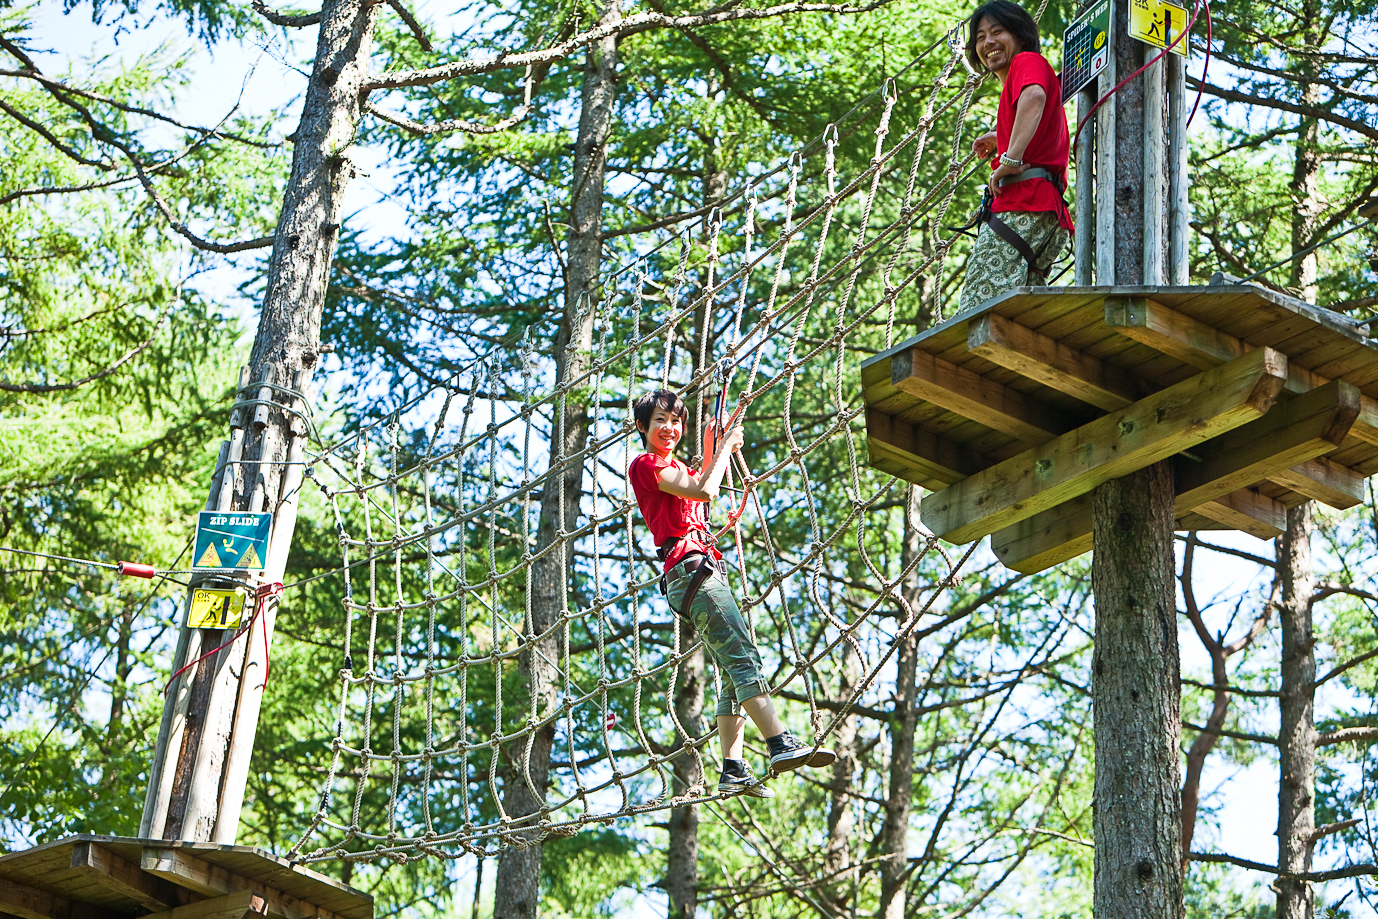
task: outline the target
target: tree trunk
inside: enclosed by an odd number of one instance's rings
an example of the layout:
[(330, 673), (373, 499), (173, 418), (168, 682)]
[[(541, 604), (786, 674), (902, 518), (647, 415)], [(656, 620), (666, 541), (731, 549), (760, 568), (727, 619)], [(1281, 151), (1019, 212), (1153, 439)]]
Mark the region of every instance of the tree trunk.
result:
[[(1312, 625), (1311, 602), (1315, 587), (1310, 548), (1311, 524), (1310, 502), (1287, 510), (1287, 530), (1277, 541), (1277, 557), (1282, 586), (1279, 610), (1281, 631), (1279, 762), (1280, 767), (1278, 837), (1279, 845), (1278, 870), (1285, 873), (1303, 873), (1311, 870), (1313, 849), (1315, 766), (1317, 738), (1314, 720), (1315, 641)], [(1314, 893), (1309, 883), (1281, 878), (1276, 882), (1278, 919), (1311, 919), (1314, 913)]]
[[(589, 364), (601, 261), (601, 226), (607, 147), (616, 89), (617, 39), (610, 37), (591, 45), (587, 54), (573, 172), (564, 310), (554, 348), (557, 387), (580, 376)], [(543, 487), (537, 552), (556, 543), (577, 526), (584, 464), (565, 460), (584, 450), (588, 429), (588, 394), (574, 388), (559, 401), (551, 444), (550, 475)], [(517, 818), (538, 813), (545, 804), (554, 727), (550, 724), (520, 742), (511, 752), (513, 766), (504, 789), (503, 808), (510, 817)], [(502, 850), (497, 873), (494, 915), (510, 919), (537, 916), (542, 844), (535, 842), (526, 848), (508, 847)], [(565, 544), (532, 564), (530, 578), (530, 620), (526, 624), (527, 637), (542, 634), (566, 613), (572, 556), (569, 544)], [(559, 701), (555, 663), (563, 656), (558, 638), (552, 636), (530, 646), (519, 655), (519, 671), (531, 705), (539, 717), (547, 716)], [(613, 0), (601, 9), (600, 24), (621, 19), (620, 0)], [(524, 773), (520, 765), (529, 761), (529, 772)]]
[(1094, 493), (1093, 572), (1096, 618), (1092, 688), (1096, 750), (1094, 798), (1095, 871), (1094, 914), (1098, 919), (1179, 919), (1182, 913), (1180, 777), (1180, 676), (1173, 574), (1173, 481), (1169, 465), (1162, 463), (1102, 486)]
[[(348, 153), (357, 135), (378, 4), (361, 0), (327, 0), (323, 3), (315, 59), (293, 145), (292, 167), (280, 213), (257, 330), (251, 354), (248, 380), (270, 386), (306, 388), (319, 352), (320, 323), (330, 266), (336, 249), (344, 191), (354, 169)], [(263, 686), (246, 677), (244, 664), (249, 643), (268, 644), (275, 601), (269, 601), (258, 626), (232, 646), (188, 672), (189, 689), (170, 693), (165, 709), (141, 834), (162, 838), (233, 843), (243, 792), (243, 775), (257, 725), (257, 705)], [(210, 506), (226, 510), (276, 512), (266, 581), (280, 580), (295, 521), (295, 500), (280, 503), (285, 459), (302, 432), (290, 413), (261, 405), (236, 414), (241, 427), (233, 432), (242, 462), (230, 466), (220, 494), (230, 499), (220, 504), (212, 493)], [(283, 403), (293, 400), (287, 393), (267, 388), (239, 396)], [(202, 634), (201, 647), (215, 647), (224, 639), (221, 630)], [(183, 639), (175, 668), (184, 665), (191, 642)], [(168, 743), (173, 733), (180, 734), (180, 744)], [(239, 717), (237, 707), (254, 715)]]
[[(1179, 654), (1174, 589), (1173, 511), (1174, 485), (1170, 464), (1161, 462), (1099, 487), (1093, 494), (1093, 583), (1096, 617), (1092, 687), (1096, 758), (1093, 826), (1095, 834), (1094, 915), (1099, 919), (1180, 919), (1182, 910)], [(1167, 69), (1160, 61), (1114, 96), (1096, 129), (1103, 146), (1097, 156), (1097, 283), (1104, 285), (1164, 284), (1168, 253), (1167, 178)], [(1154, 50), (1128, 36), (1126, 5), (1114, 6), (1112, 70), (1100, 80), (1114, 82), (1136, 71)]]
[[(827, 881), (823, 889), (827, 904), (835, 915), (845, 915), (851, 898), (847, 885), (852, 880), (850, 838), (855, 829), (855, 814), (852, 795), (852, 781), (857, 759), (856, 742), (859, 718), (853, 714), (843, 719), (834, 731), (831, 745), (838, 756), (832, 766), (829, 788), (828, 832), (824, 855), (824, 870)], [(840, 648), (838, 702), (844, 702), (849, 698), (861, 676), (859, 659), (851, 644), (845, 641)]]
[[(1294, 174), (1289, 184), (1293, 201), (1291, 240), (1293, 252), (1300, 251), (1315, 242), (1316, 231), (1321, 219), (1323, 204), (1319, 197), (1319, 180), (1321, 164), (1319, 121), (1313, 117), (1301, 117), (1299, 124), (1294, 156)], [(1322, 99), (1321, 85), (1315, 80), (1321, 65), (1312, 54), (1289, 55), (1289, 68), (1307, 81), (1302, 85), (1299, 103), (1303, 106), (1319, 109)], [(1315, 303), (1318, 295), (1318, 254), (1314, 252), (1292, 261), (1290, 284), (1306, 302)], [(1297, 25), (1303, 51), (1320, 52), (1324, 39), (1320, 32), (1320, 12), (1318, 0), (1303, 0)]]
[[(669, 841), (665, 887), (670, 903), (669, 915), (674, 919), (691, 919), (696, 915), (697, 899), (698, 814), (696, 805), (672, 808), (668, 821)], [(678, 667), (674, 706), (678, 722), (691, 737), (680, 734), (677, 739), (677, 747), (703, 734), (703, 714), (706, 676), (704, 652), (701, 648), (682, 661)], [(681, 795), (704, 781), (704, 775), (694, 756), (686, 754), (673, 760), (674, 787), (671, 794)], [(697, 634), (691, 622), (676, 615), (680, 649), (685, 648), (697, 640)]]
[[(913, 786), (914, 741), (918, 717), (916, 706), (916, 679), (918, 656), (918, 642), (912, 632), (910, 637), (901, 642), (898, 649), (894, 712), (890, 724), (890, 765), (887, 797), (881, 834), (881, 889), (877, 912), (878, 919), (902, 919), (905, 915), (905, 887), (908, 875), (908, 838)], [(907, 567), (921, 549), (921, 537), (915, 525), (919, 512), (919, 489), (910, 485), (907, 489), (901, 565)], [(911, 603), (917, 602), (917, 585), (911, 585), (905, 592)]]

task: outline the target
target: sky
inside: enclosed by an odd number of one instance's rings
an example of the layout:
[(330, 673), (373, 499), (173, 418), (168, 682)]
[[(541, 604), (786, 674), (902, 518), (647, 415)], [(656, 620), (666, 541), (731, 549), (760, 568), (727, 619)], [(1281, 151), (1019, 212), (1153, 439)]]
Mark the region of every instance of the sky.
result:
[[(96, 56), (127, 61), (164, 47), (191, 55), (192, 84), (179, 100), (179, 115), (197, 123), (214, 123), (237, 105), (253, 115), (283, 109), (282, 125), (295, 125), (305, 78), (299, 66), (310, 55), (315, 29), (297, 30), (289, 40), (275, 27), (243, 43), (231, 40), (209, 49), (188, 37), (182, 25), (157, 16), (143, 24), (131, 23), (115, 38), (109, 25), (92, 25), (89, 6), (81, 5), (70, 15), (63, 15), (60, 3), (44, 3), (32, 10), (34, 44), (40, 66), (50, 73), (63, 70), (69, 63)], [(1247, 767), (1232, 766), (1213, 756), (1206, 770), (1202, 790), (1203, 803), (1218, 809), (1219, 831), (1198, 831), (1197, 846), (1263, 862), (1276, 860), (1276, 765), (1264, 758)], [(345, 211), (357, 214), (350, 223), (368, 233), (383, 236), (405, 232), (402, 209), (388, 201), (391, 190), (389, 166), (376, 151), (359, 152), (363, 175), (350, 188)], [(1241, 560), (1215, 555), (1205, 592), (1228, 600), (1250, 586), (1258, 569)], [(225, 266), (200, 277), (197, 283), (205, 293), (251, 322), (253, 304), (244, 302), (235, 290), (246, 277), (245, 270)], [(1189, 627), (1180, 633), (1184, 672), (1209, 673), (1209, 661)], [(463, 18), (444, 15), (450, 11), (435, 1), (412, 5), (423, 22), (464, 26)], [(1242, 534), (1209, 534), (1212, 541), (1271, 556), (1271, 547)], [(639, 897), (624, 914), (649, 916), (663, 913), (663, 896)], [(467, 902), (467, 894), (461, 881), (457, 902)]]

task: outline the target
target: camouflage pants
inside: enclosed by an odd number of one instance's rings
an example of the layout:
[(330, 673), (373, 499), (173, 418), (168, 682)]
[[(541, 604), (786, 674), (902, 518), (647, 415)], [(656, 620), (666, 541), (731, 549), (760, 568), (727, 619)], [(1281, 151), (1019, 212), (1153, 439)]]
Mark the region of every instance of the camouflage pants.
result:
[(1070, 237), (1069, 231), (1059, 225), (1057, 212), (1003, 212), (996, 215), (1022, 237), (1033, 251), (1042, 274), (1031, 277), (1028, 263), (1016, 249), (994, 232), (988, 224), (982, 223), (967, 266), (965, 283), (960, 295), (959, 312), (965, 312), (1011, 289), (1028, 284), (1045, 284), (1049, 268), (1066, 247)]
[[(721, 686), (717, 707), (717, 716), (734, 716), (740, 714), (740, 700), (768, 693), (761, 658), (744, 617), (739, 610), (726, 577), (718, 570), (704, 580), (693, 599), (688, 615), (719, 671)], [(681, 602), (692, 577), (682, 561), (667, 573), (667, 598), (674, 609), (681, 609)]]

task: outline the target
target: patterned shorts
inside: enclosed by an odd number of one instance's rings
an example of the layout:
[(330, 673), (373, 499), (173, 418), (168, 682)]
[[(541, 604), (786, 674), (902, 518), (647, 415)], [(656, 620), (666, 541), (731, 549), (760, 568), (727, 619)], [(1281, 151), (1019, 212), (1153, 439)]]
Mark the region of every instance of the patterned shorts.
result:
[(1028, 263), (1017, 250), (993, 231), (988, 224), (982, 223), (967, 266), (965, 283), (960, 295), (959, 312), (965, 312), (1011, 289), (1028, 284), (1045, 284), (1047, 273), (1054, 261), (1065, 249), (1071, 237), (1070, 232), (1059, 225), (1057, 212), (1003, 212), (996, 215), (1028, 242), (1036, 256), (1041, 275), (1031, 276)]
[[(718, 570), (705, 579), (694, 597), (688, 614), (719, 671), (722, 687), (717, 706), (717, 716), (734, 716), (740, 714), (740, 700), (768, 693), (761, 658), (744, 617), (739, 610), (726, 577)], [(682, 599), (692, 577), (681, 561), (667, 575), (667, 598), (674, 609), (680, 609)]]

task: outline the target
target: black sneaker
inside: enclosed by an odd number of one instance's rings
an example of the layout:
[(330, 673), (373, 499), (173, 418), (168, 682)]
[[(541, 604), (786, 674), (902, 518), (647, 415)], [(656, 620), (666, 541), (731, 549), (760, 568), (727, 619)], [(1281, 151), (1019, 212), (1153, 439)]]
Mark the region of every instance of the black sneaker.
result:
[(825, 748), (815, 749), (811, 746), (803, 744), (789, 732), (786, 731), (776, 737), (768, 739), (769, 762), (771, 769), (777, 772), (787, 771), (806, 765), (815, 768), (830, 766), (836, 759), (835, 753)]
[(748, 772), (742, 776), (724, 771), (720, 773), (720, 778), (717, 789), (719, 794), (744, 794), (748, 796), (765, 799), (775, 798), (776, 793)]

